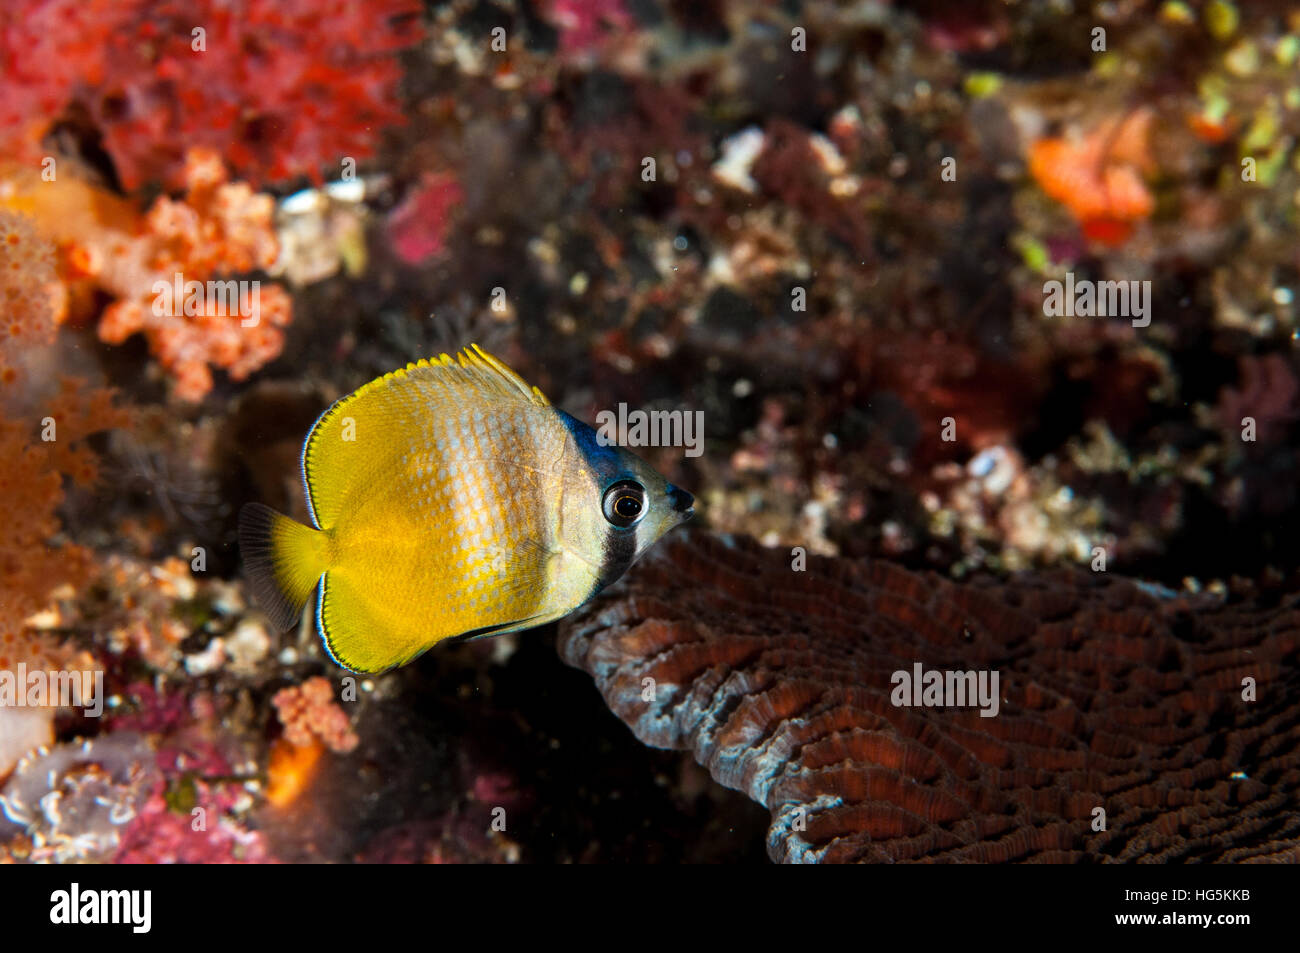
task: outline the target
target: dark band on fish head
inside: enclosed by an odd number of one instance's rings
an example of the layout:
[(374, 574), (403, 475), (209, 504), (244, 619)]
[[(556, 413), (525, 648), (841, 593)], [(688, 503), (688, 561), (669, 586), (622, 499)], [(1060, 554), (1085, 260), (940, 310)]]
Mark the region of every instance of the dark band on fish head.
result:
[[(637, 475), (627, 469), (624, 456), (615, 447), (602, 445), (596, 431), (588, 425), (561, 411), (560, 416), (574, 439), (589, 469), (597, 506), (601, 505), (607, 491), (621, 481), (639, 482)], [(588, 598), (620, 578), (632, 564), (638, 552), (638, 530), (645, 520), (639, 520), (629, 527), (620, 527), (604, 520), (603, 544), (601, 566)]]
[(590, 595), (595, 594), (621, 577), (631, 565), (638, 552), (638, 524), (624, 529), (610, 525), (604, 537), (601, 568)]

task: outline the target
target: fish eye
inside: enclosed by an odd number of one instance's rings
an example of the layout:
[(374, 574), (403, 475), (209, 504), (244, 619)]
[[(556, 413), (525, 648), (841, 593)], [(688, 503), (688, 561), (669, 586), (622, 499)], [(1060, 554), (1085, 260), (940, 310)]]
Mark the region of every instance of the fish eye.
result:
[(641, 519), (646, 510), (645, 501), (646, 496), (644, 487), (633, 481), (622, 481), (612, 485), (606, 490), (603, 500), (603, 513), (608, 522), (620, 528), (629, 528)]

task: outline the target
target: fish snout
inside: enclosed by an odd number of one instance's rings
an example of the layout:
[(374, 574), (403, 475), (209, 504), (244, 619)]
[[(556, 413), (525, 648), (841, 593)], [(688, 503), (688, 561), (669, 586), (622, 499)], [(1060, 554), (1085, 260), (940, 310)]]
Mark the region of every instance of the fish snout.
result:
[(695, 499), (690, 493), (670, 484), (667, 493), (668, 500), (673, 512), (678, 513), (683, 521), (694, 515), (693, 505)]

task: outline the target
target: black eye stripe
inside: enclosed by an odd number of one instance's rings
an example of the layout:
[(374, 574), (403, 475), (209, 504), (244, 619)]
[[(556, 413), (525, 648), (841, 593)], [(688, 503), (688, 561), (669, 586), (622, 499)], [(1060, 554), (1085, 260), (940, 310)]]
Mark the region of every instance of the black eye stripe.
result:
[[(601, 567), (589, 596), (594, 594), (623, 575), (638, 553), (640, 524), (648, 508), (648, 500), (643, 487), (638, 483), (628, 480), (607, 487), (602, 502), (608, 530), (603, 534)], [(635, 513), (628, 518), (619, 515), (615, 508), (619, 504), (634, 504)]]

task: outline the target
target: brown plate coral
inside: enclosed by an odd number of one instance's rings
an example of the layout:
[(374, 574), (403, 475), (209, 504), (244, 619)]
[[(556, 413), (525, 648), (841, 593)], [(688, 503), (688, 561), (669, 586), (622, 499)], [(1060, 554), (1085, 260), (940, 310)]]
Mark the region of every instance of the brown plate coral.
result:
[[(559, 647), (564, 660), (591, 673), (610, 707), (646, 745), (690, 749), (716, 780), (770, 808), (769, 855), (785, 862), (1006, 861), (1300, 861), (1300, 712), (1296, 655), (1300, 645), (1300, 596), (1240, 586), (1224, 598), (1178, 594), (1100, 573), (1070, 570), (959, 584), (883, 562), (810, 557), (805, 571), (793, 571), (791, 555), (742, 538), (697, 533), (675, 538), (651, 553), (624, 583), (562, 625)], [(927, 669), (997, 671), (1001, 694), (994, 718), (975, 708), (901, 707), (893, 702), (893, 674), (919, 663)]]

